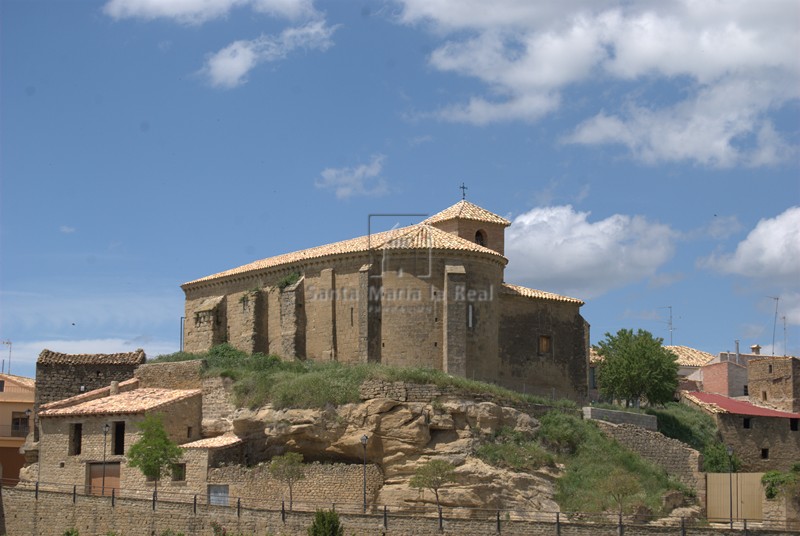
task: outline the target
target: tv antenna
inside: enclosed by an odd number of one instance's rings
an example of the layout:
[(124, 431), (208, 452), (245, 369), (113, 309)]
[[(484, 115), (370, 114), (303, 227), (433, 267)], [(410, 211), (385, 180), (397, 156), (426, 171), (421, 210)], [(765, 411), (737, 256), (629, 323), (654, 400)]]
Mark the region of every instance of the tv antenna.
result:
[(779, 296), (777, 297), (770, 296), (768, 297), (775, 300), (775, 311), (773, 328), (772, 349), (772, 355), (775, 356), (775, 338), (778, 312)]
[(667, 322), (668, 326), (670, 345), (671, 347), (673, 344), (673, 333), (674, 329), (673, 322), (673, 316), (672, 306), (659, 307), (659, 309), (669, 309), (669, 318)]
[[(12, 341), (7, 339), (1, 341), (3, 345), (7, 345), (9, 349), (8, 358), (8, 363), (9, 367), (8, 370), (8, 374), (11, 374), (11, 359)], [(0, 371), (0, 372), (4, 372), (4, 365)]]

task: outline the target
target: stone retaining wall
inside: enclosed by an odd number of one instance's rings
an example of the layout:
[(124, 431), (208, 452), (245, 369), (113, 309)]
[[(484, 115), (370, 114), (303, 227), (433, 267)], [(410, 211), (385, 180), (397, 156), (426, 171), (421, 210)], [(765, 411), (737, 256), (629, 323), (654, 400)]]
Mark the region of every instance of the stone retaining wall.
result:
[(653, 431), (657, 431), (657, 417), (650, 415), (621, 411), (609, 410), (588, 406), (582, 408), (584, 419), (591, 420), (599, 420), (609, 422), (615, 424), (631, 424)]
[[(229, 533), (286, 535), (305, 535), (314, 516), (313, 512), (286, 512), (284, 517), (280, 510), (260, 510), (199, 504), (195, 509), (192, 503), (174, 503), (159, 501), (154, 509), (151, 500), (118, 499), (113, 507), (110, 498), (77, 496), (74, 502), (72, 494), (40, 492), (37, 500), (32, 490), (8, 488), (3, 490), (2, 503), (5, 527), (0, 526), (0, 531), (16, 536), (62, 536), (67, 529), (76, 528), (82, 536), (98, 536), (113, 532), (127, 536), (144, 536), (159, 535), (168, 530), (183, 533), (187, 536), (209, 536), (212, 532), (211, 521), (218, 523)], [(496, 516), (488, 511), (483, 519), (452, 519), (444, 516), (441, 533), (437, 516), (388, 516), (385, 529), (382, 511), (365, 514), (341, 513), (340, 519), (348, 536), (429, 536), (433, 534), (451, 534), (461, 536), (481, 536), (498, 533)], [(553, 521), (507, 521), (501, 517), (499, 533), (516, 536), (588, 536), (619, 534), (617, 525), (594, 523), (557, 523)], [(789, 536), (798, 533), (785, 530), (768, 530), (750, 525), (747, 531), (688, 526), (684, 533), (691, 536)], [(653, 536), (682, 534), (679, 526), (624, 525), (625, 536)]]
[(665, 469), (667, 473), (673, 476), (684, 484), (697, 491), (698, 496), (705, 496), (705, 478), (701, 472), (702, 460), (702, 454), (677, 440), (669, 438), (657, 432), (650, 431), (631, 424), (613, 424), (602, 421), (596, 421), (600, 429), (607, 435), (622, 445), (638, 454), (643, 458)]

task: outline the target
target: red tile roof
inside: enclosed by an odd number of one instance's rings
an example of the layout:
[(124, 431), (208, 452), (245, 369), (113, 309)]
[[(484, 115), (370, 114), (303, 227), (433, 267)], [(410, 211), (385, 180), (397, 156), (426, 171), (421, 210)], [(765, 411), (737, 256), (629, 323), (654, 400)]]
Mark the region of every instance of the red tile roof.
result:
[(233, 434), (227, 433), (226, 434), (219, 436), (197, 440), (192, 442), (181, 445), (182, 448), (207, 448), (211, 449), (216, 448), (223, 448), (243, 443), (241, 438)]
[(520, 296), (529, 298), (563, 302), (571, 303), (583, 306), (584, 302), (578, 299), (549, 292), (515, 285), (506, 283), (502, 284), (501, 292), (505, 294)]
[(683, 394), (691, 400), (705, 406), (711, 413), (726, 413), (740, 415), (766, 417), (791, 418), (800, 418), (800, 413), (791, 413), (758, 406), (746, 401), (738, 400), (717, 394), (701, 392), (687, 392)]
[(457, 219), (464, 219), (497, 224), (508, 227), (512, 222), (479, 206), (465, 200), (463, 200), (450, 207), (430, 217), (422, 222), (424, 224), (430, 224)]
[(416, 224), (410, 226), (382, 232), (267, 258), (225, 271), (185, 283), (183, 287), (237, 275), (343, 254), (364, 253), (371, 251), (422, 250), (445, 250), (478, 253), (494, 257), (504, 264), (508, 261), (497, 252), (427, 224)]
[(145, 413), (178, 401), (196, 396), (201, 396), (202, 391), (198, 389), (180, 390), (149, 388), (140, 388), (134, 390), (83, 402), (71, 406), (46, 409), (39, 412), (40, 417), (80, 416), (97, 415), (130, 414)]

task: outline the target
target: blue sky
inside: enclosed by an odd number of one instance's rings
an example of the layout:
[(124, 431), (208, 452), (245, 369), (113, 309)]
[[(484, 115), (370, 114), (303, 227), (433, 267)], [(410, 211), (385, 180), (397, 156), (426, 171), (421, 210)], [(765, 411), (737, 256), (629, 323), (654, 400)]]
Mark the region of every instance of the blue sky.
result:
[(178, 350), (183, 282), (272, 255), (366, 234), (368, 213), (435, 213), (460, 200), (462, 180), (468, 186), (467, 199), (514, 221), (506, 234), (507, 281), (584, 298), (583, 314), (592, 326), (592, 343), (623, 327), (647, 329), (669, 342), (669, 305), (673, 316), (673, 342), (714, 353), (757, 343), (779, 354), (800, 355), (800, 66), (800, 5), (795, 1), (654, 1), (572, 0), (564, 2), (425, 0), (328, 2), (305, 0), (127, 0), (63, 2), (5, 0), (0, 5), (0, 196), (0, 338), (11, 343), (0, 348), (6, 372), (10, 351), (13, 373), (33, 376), (36, 356), (44, 348), (71, 353), (114, 352), (143, 347), (150, 356)]

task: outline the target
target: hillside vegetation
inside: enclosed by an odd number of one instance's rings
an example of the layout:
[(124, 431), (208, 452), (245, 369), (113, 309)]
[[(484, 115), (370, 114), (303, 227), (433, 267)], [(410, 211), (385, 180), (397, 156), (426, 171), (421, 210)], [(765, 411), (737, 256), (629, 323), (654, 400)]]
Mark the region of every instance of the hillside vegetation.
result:
[(276, 408), (323, 408), (329, 404), (336, 405), (359, 402), (359, 387), (364, 380), (373, 379), (435, 385), (454, 389), (465, 394), (491, 393), (501, 399), (524, 403), (552, 405), (563, 408), (576, 409), (576, 404), (568, 400), (553, 401), (542, 397), (520, 393), (491, 384), (452, 376), (437, 370), (422, 368), (401, 368), (375, 364), (342, 365), (336, 362), (288, 361), (275, 356), (258, 353), (250, 355), (240, 351), (227, 344), (214, 346), (209, 352), (196, 354), (183, 352), (159, 356), (148, 362), (153, 363), (205, 359), (207, 366), (206, 375), (227, 377), (234, 380), (235, 403), (240, 407), (256, 408), (269, 403)]
[[(515, 392), (490, 384), (450, 376), (440, 371), (416, 368), (398, 368), (375, 364), (341, 365), (334, 362), (286, 361), (277, 357), (260, 354), (248, 355), (228, 345), (220, 345), (203, 354), (178, 353), (160, 356), (150, 362), (162, 362), (205, 359), (207, 364), (206, 375), (232, 378), (236, 404), (242, 407), (257, 408), (268, 403), (277, 408), (315, 408), (359, 402), (359, 387), (364, 380), (373, 379), (435, 385), (455, 389), (465, 395), (490, 393), (501, 399), (513, 402), (544, 404), (554, 408), (540, 419), (541, 427), (534, 433), (525, 433), (505, 427), (486, 437), (473, 454), (493, 466), (531, 473), (545, 467), (561, 466), (564, 475), (557, 480), (555, 500), (564, 511), (597, 512), (622, 509), (627, 512), (642, 505), (655, 513), (661, 513), (661, 498), (668, 489), (682, 489), (681, 485), (669, 479), (663, 469), (652, 465), (608, 438), (590, 421), (584, 421), (575, 414), (576, 404), (567, 400), (555, 401)], [(616, 493), (616, 489), (625, 489), (623, 494)], [(611, 501), (615, 493), (618, 501)]]

